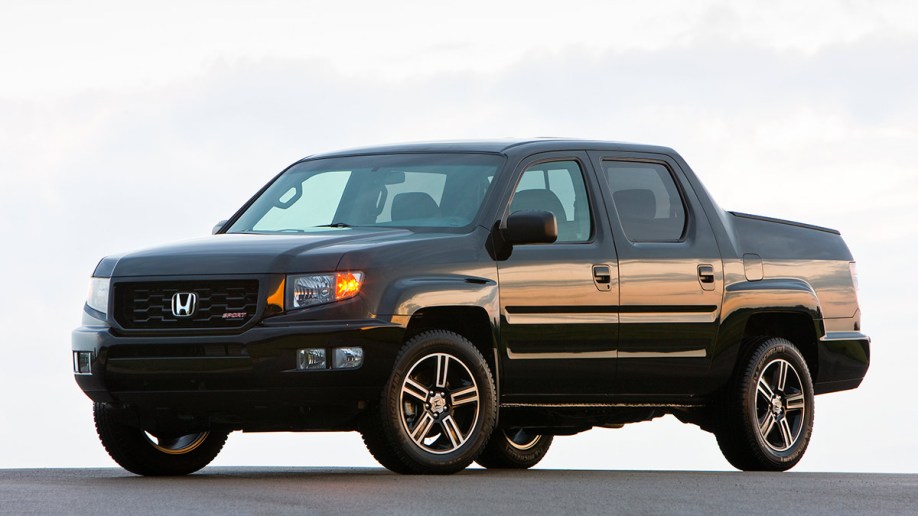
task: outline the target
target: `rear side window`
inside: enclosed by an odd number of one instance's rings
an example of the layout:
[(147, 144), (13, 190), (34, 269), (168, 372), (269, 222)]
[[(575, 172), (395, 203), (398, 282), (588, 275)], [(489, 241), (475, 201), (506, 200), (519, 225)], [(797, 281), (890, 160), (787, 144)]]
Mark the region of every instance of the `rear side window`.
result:
[(589, 204), (582, 172), (578, 163), (574, 161), (557, 161), (532, 165), (524, 172), (517, 186), (510, 207), (510, 212), (529, 210), (549, 211), (555, 215), (558, 227), (558, 238), (556, 242), (587, 242), (591, 235), (591, 220)]
[(619, 161), (604, 161), (603, 165), (612, 194), (613, 204), (628, 239), (633, 242), (658, 242), (677, 241), (682, 238), (686, 224), (686, 211), (679, 191), (669, 170), (662, 164)]

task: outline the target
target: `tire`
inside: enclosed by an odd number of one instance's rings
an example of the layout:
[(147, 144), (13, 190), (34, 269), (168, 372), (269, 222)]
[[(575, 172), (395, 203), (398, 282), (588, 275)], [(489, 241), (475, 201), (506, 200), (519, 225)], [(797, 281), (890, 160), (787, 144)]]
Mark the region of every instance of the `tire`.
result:
[(715, 433), (719, 447), (727, 460), (738, 469), (746, 471), (786, 471), (798, 463), (805, 452), (811, 437), (814, 418), (814, 394), (811, 377), (803, 356), (791, 342), (782, 338), (758, 338), (748, 342), (751, 352), (747, 361), (724, 396)]
[(403, 474), (411, 474), (412, 470), (404, 464), (395, 450), (390, 444), (383, 425), (383, 418), (380, 404), (376, 404), (367, 413), (359, 428), (362, 438), (367, 449), (380, 465), (393, 472)]
[(129, 472), (146, 476), (173, 476), (186, 475), (199, 470), (207, 465), (217, 456), (227, 439), (228, 433), (224, 431), (210, 431), (178, 436), (168, 436), (156, 437), (137, 427), (123, 423), (114, 409), (107, 404), (94, 403), (94, 418), (98, 435), (104, 447), (113, 460)]
[(503, 429), (495, 429), (491, 438), (481, 454), (476, 461), (479, 465), (489, 469), (527, 469), (532, 467), (543, 459), (551, 445), (554, 436), (529, 433), (523, 428)]
[(436, 330), (417, 335), (405, 344), (396, 359), (395, 365), (377, 406), (370, 410), (360, 429), (368, 449), (381, 465), (394, 472), (406, 474), (451, 474), (462, 470), (478, 457), (492, 432), (496, 416), (496, 394), (492, 375), (483, 357), (470, 341), (455, 333)]

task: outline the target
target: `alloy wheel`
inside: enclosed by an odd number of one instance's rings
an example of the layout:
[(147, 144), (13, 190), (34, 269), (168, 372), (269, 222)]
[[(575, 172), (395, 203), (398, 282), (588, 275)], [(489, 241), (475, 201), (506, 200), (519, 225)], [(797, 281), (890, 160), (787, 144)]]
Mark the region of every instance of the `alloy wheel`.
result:
[(469, 368), (459, 359), (449, 353), (434, 353), (425, 356), (414, 363), (402, 383), (399, 408), (401, 422), (411, 441), (420, 449), (433, 454), (444, 454), (456, 451), (468, 441), (478, 421), (480, 409), (479, 388)]
[(145, 436), (156, 450), (171, 455), (180, 455), (188, 453), (196, 449), (207, 440), (210, 432), (205, 432), (185, 435), (177, 437), (161, 438), (153, 435), (147, 432), (143, 432)]
[(805, 395), (802, 382), (799, 374), (791, 363), (783, 359), (775, 359), (767, 364), (757, 380), (755, 404), (759, 435), (770, 449), (776, 452), (783, 452), (791, 448), (798, 440), (804, 427), (805, 409)]
[(504, 430), (504, 434), (509, 444), (514, 448), (521, 451), (529, 450), (538, 444), (542, 437), (540, 434), (533, 434), (522, 428), (517, 429)]

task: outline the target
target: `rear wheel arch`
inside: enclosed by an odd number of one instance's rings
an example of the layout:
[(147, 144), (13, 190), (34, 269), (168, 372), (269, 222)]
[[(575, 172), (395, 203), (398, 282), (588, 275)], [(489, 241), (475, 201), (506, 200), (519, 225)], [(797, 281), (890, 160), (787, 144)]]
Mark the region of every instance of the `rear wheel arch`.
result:
[(815, 382), (818, 374), (818, 341), (825, 333), (822, 321), (823, 313), (817, 293), (809, 282), (796, 278), (772, 278), (753, 282), (740, 282), (726, 287), (717, 341), (712, 352), (714, 359), (712, 377), (717, 377), (717, 384), (711, 386), (717, 388), (737, 375), (738, 364), (743, 364), (754, 350), (750, 349), (750, 342), (757, 338), (779, 337), (787, 339), (795, 345), (803, 356)]
[(758, 337), (764, 338), (777, 337), (786, 339), (795, 345), (803, 356), (810, 373), (814, 381), (818, 378), (818, 344), (820, 336), (824, 333), (821, 322), (813, 319), (807, 312), (762, 312), (751, 315), (746, 322), (744, 330), (735, 371), (741, 368), (750, 354), (755, 351), (755, 346), (749, 345)]

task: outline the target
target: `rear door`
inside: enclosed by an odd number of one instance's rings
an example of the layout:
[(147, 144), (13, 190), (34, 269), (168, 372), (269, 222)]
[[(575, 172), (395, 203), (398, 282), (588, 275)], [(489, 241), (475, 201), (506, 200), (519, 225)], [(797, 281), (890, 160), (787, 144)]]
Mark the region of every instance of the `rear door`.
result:
[(708, 353), (715, 338), (723, 293), (723, 266), (712, 229), (693, 190), (676, 162), (665, 155), (653, 154), (592, 152), (591, 156), (601, 182), (619, 260), (620, 292), (619, 356), (616, 392), (625, 395), (679, 395), (695, 393), (702, 389), (710, 364)]
[(514, 186), (506, 202), (504, 215), (520, 210), (544, 210), (554, 213), (558, 222), (559, 238), (554, 244), (515, 245), (509, 259), (498, 262), (500, 291), (501, 389), (504, 401), (550, 401), (580, 399), (587, 395), (605, 396), (613, 391), (616, 359), (618, 285), (616, 260), (597, 182), (585, 152), (562, 152), (535, 155), (524, 160), (515, 171)]

